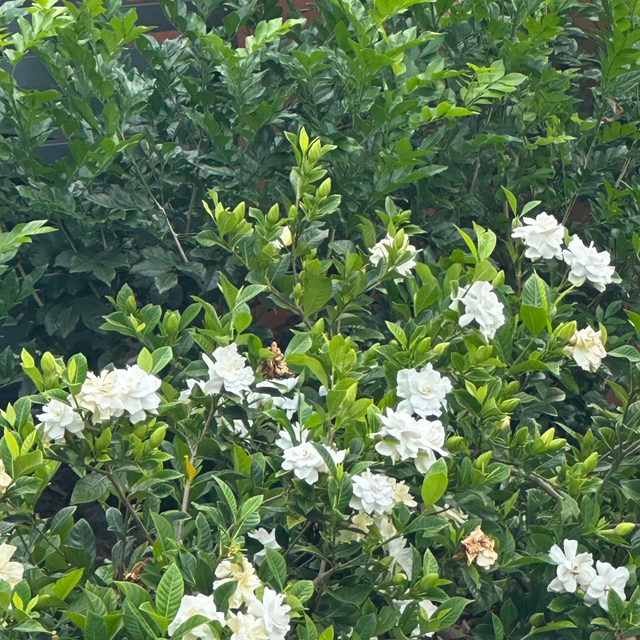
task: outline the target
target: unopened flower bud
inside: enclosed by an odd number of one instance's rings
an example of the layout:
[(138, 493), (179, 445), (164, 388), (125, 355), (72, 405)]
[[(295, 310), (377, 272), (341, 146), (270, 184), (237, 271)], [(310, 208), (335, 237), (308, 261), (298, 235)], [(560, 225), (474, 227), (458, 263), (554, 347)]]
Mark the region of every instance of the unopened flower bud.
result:
[(636, 525), (632, 523), (628, 522), (623, 522), (618, 524), (615, 528), (615, 532), (619, 535), (624, 536), (628, 535), (634, 531), (636, 527)]

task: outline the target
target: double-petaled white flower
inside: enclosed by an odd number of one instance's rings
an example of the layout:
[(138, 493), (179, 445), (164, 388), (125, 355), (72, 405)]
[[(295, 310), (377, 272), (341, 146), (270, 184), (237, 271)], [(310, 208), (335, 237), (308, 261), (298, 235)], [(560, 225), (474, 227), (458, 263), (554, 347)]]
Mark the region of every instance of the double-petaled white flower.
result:
[(135, 424), (142, 421), (146, 418), (146, 412), (155, 413), (160, 403), (160, 398), (157, 393), (161, 385), (161, 380), (155, 376), (146, 372), (136, 364), (125, 369), (116, 370), (120, 392), (119, 398), (125, 411), (129, 413), (131, 422)]
[(12, 588), (22, 580), (24, 573), (24, 567), (21, 563), (10, 561), (17, 548), (15, 546), (4, 543), (0, 547), (0, 581), (6, 581)]
[(262, 585), (252, 566), (244, 556), (239, 564), (230, 560), (224, 560), (216, 567), (215, 574), (218, 579), (213, 584), (214, 590), (223, 584), (230, 582), (236, 582), (236, 588), (229, 601), (229, 607), (233, 609), (238, 608), (243, 604), (248, 605), (255, 599), (255, 590)]
[(203, 359), (208, 366), (209, 380), (200, 386), (206, 394), (219, 394), (223, 388), (227, 393), (237, 396), (241, 396), (248, 392), (255, 379), (254, 372), (247, 363), (247, 359), (238, 352), (238, 346), (234, 343), (228, 346), (217, 348), (213, 353), (211, 358), (203, 354)]
[(363, 473), (352, 477), (353, 493), (349, 506), (357, 510), (363, 511), (368, 514), (374, 513), (379, 515), (390, 512), (395, 504), (394, 495), (394, 488), (387, 475), (381, 474), (374, 474), (367, 468)]
[(7, 472), (3, 461), (0, 459), (0, 494), (4, 494), (13, 481), (11, 477)]
[[(405, 277), (410, 275), (412, 269), (416, 266), (416, 262), (414, 258), (416, 251), (414, 246), (409, 244), (409, 237), (405, 234), (402, 246), (397, 252), (397, 259), (398, 263), (393, 265), (398, 274)], [(388, 234), (385, 238), (369, 249), (370, 254), (370, 261), (372, 265), (377, 266), (383, 260), (388, 263), (389, 261), (389, 249), (394, 246), (394, 237)]]
[(76, 399), (80, 407), (92, 413), (92, 419), (95, 424), (116, 417), (122, 416), (124, 412), (122, 386), (117, 370), (104, 370), (98, 375), (89, 372)]
[(247, 612), (252, 615), (263, 620), (264, 624), (269, 640), (283, 640), (290, 628), (290, 619), (288, 614), (291, 610), (291, 607), (285, 603), (285, 594), (280, 594), (269, 588), (265, 588), (263, 594), (262, 601), (256, 599), (251, 602), (247, 608)]
[(527, 247), (524, 255), (528, 258), (534, 260), (543, 259), (562, 258), (562, 245), (566, 229), (552, 216), (543, 211), (534, 218), (523, 217), (523, 225), (513, 230), (512, 234), (513, 238), (521, 238)]
[[(202, 616), (212, 621), (217, 621), (224, 626), (225, 624), (224, 614), (218, 611), (215, 604), (213, 596), (206, 596), (202, 594), (198, 594), (194, 596), (183, 596), (179, 609), (174, 619), (168, 627), (168, 632), (171, 637), (179, 627), (189, 619), (197, 615)], [(207, 624), (202, 624), (189, 631), (186, 635), (182, 636), (183, 640), (216, 640), (216, 637)]]
[(564, 350), (565, 355), (571, 356), (575, 361), (583, 370), (595, 372), (600, 366), (602, 359), (606, 357), (607, 353), (601, 339), (601, 331), (596, 331), (589, 326), (584, 329), (575, 332), (569, 343)]
[(475, 321), (478, 325), (482, 334), (488, 339), (493, 339), (497, 330), (505, 323), (505, 317), (503, 312), (504, 306), (499, 300), (491, 283), (484, 281), (477, 281), (469, 286), (460, 287), (450, 306), (452, 310), (458, 311), (461, 303), (465, 309), (459, 320), (460, 327), (464, 327)]
[[(43, 412), (36, 417), (43, 426), (43, 436), (45, 440), (52, 440), (56, 442), (63, 442), (66, 432), (82, 437), (82, 433), (85, 425), (81, 417), (71, 406), (53, 398), (48, 404), (43, 407)], [(72, 396), (69, 396), (69, 400), (72, 401)]]
[[(310, 484), (315, 484), (319, 478), (319, 473), (328, 473), (329, 471), (324, 459), (312, 442), (305, 441), (298, 445), (289, 447), (284, 450), (282, 468), (287, 471), (293, 471), (296, 477)], [(321, 445), (331, 457), (335, 464), (340, 464), (344, 459), (346, 451), (337, 451), (325, 445)]]
[(615, 268), (610, 266), (611, 256), (607, 251), (598, 252), (592, 241), (588, 248), (578, 236), (574, 236), (563, 253), (564, 260), (570, 268), (568, 279), (572, 284), (581, 285), (587, 280), (593, 284), (598, 291), (604, 292), (607, 284), (611, 283)]
[(303, 442), (300, 444), (286, 449), (283, 453), (283, 458), (282, 469), (289, 471), (293, 471), (295, 476), (300, 479), (311, 485), (316, 483), (319, 478), (319, 472), (323, 470), (326, 466), (322, 457), (311, 442)]
[(231, 640), (270, 640), (265, 627), (264, 620), (249, 613), (236, 612), (238, 613), (231, 613), (227, 619), (227, 625), (232, 631)]
[(436, 451), (442, 455), (449, 455), (443, 449), (445, 438), (445, 430), (440, 421), (430, 421), (423, 418), (418, 420), (406, 411), (398, 411), (388, 408), (385, 415), (379, 416), (383, 425), (381, 430), (376, 435), (384, 438), (374, 446), (381, 455), (389, 456), (394, 463), (400, 460), (415, 460), (416, 466), (424, 474), (436, 460), (435, 453)]
[(446, 397), (453, 389), (452, 385), (448, 378), (444, 377), (428, 363), (420, 372), (415, 369), (404, 369), (399, 371), (397, 375), (397, 396), (403, 399), (398, 406), (398, 410), (416, 414), (422, 417), (433, 416), (440, 416), (446, 407)]
[(625, 591), (625, 587), (630, 576), (628, 569), (625, 567), (614, 568), (610, 563), (596, 561), (596, 574), (589, 584), (584, 599), (587, 604), (591, 605), (598, 602), (603, 609), (608, 611), (608, 598), (610, 591), (614, 590), (623, 601), (626, 599)]
[(281, 547), (276, 540), (275, 535), (275, 529), (269, 532), (264, 528), (259, 528), (247, 534), (247, 535), (261, 543), (263, 545), (264, 549), (256, 553), (253, 558), (255, 564), (259, 566), (266, 557), (266, 548), (270, 548), (274, 550), (280, 549)]
[(563, 550), (557, 545), (553, 545), (548, 553), (551, 559), (557, 566), (557, 576), (548, 586), (548, 590), (560, 593), (574, 593), (578, 587), (586, 590), (596, 575), (593, 565), (593, 558), (591, 553), (577, 553), (578, 547), (578, 541), (565, 539), (563, 543)]

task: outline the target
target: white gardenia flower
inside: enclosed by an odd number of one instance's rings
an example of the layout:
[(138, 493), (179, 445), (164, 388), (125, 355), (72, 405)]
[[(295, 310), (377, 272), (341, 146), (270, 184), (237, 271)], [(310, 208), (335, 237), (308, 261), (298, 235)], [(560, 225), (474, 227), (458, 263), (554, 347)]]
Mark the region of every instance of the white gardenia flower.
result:
[(460, 509), (452, 506), (446, 502), (444, 502), (443, 510), (438, 513), (438, 515), (452, 522), (459, 527), (463, 525), (468, 520), (468, 516)]
[(595, 372), (599, 367), (603, 358), (607, 357), (607, 353), (601, 339), (601, 331), (596, 331), (589, 326), (584, 329), (575, 332), (569, 344), (564, 350), (565, 355), (571, 356), (575, 361), (583, 370), (588, 371)]
[(504, 306), (499, 300), (491, 283), (484, 281), (477, 281), (469, 286), (459, 288), (457, 295), (452, 298), (450, 309), (458, 311), (461, 303), (465, 309), (459, 320), (460, 327), (464, 327), (475, 321), (479, 326), (481, 333), (488, 339), (493, 339), (497, 330), (505, 324), (505, 317), (503, 312)]
[(291, 607), (285, 603), (285, 594), (280, 594), (269, 588), (265, 588), (261, 602), (257, 598), (251, 602), (246, 611), (257, 618), (262, 618), (269, 640), (283, 640), (290, 628), (290, 619), (288, 614), (291, 610)]
[(156, 413), (161, 399), (156, 393), (162, 384), (160, 379), (146, 372), (137, 365), (133, 365), (126, 368), (115, 370), (118, 378), (118, 384), (120, 388), (120, 400), (125, 411), (129, 413), (131, 422), (135, 424), (142, 421), (146, 418), (146, 412)]
[[(52, 399), (48, 404), (43, 407), (43, 413), (35, 416), (44, 427), (43, 434), (45, 440), (52, 440), (56, 442), (63, 442), (65, 435), (65, 431), (81, 437), (85, 426), (81, 416), (69, 405), (62, 402), (56, 399)], [(72, 396), (69, 396), (69, 400), (72, 401)]]
[(389, 541), (389, 542), (384, 545), (384, 549), (392, 559), (390, 569), (392, 572), (396, 565), (401, 567), (401, 568), (410, 581), (412, 579), (413, 563), (413, 556), (411, 548), (404, 537), (400, 537)]
[(552, 216), (543, 211), (534, 218), (523, 217), (523, 225), (513, 230), (512, 237), (522, 239), (527, 247), (524, 255), (531, 260), (544, 259), (548, 260), (553, 258), (562, 259), (562, 245), (566, 229)]
[(264, 620), (249, 613), (245, 614), (241, 612), (231, 613), (227, 619), (227, 625), (233, 632), (231, 636), (231, 640), (270, 640), (265, 627)]
[(215, 574), (218, 579), (213, 584), (213, 588), (216, 589), (223, 584), (233, 581), (237, 583), (236, 588), (229, 601), (229, 607), (233, 609), (240, 608), (242, 604), (249, 605), (255, 598), (255, 590), (262, 585), (260, 580), (257, 576), (253, 567), (246, 558), (242, 557), (241, 564), (228, 559), (223, 561), (216, 567)]
[(592, 241), (588, 248), (578, 236), (574, 236), (563, 253), (564, 260), (571, 269), (567, 279), (573, 284), (580, 286), (587, 280), (593, 284), (598, 291), (604, 292), (607, 284), (611, 283), (615, 268), (610, 266), (611, 256), (607, 251), (598, 252)]
[(388, 408), (385, 415), (380, 416), (383, 427), (376, 435), (385, 438), (374, 447), (380, 454), (391, 457), (392, 461), (415, 459), (418, 470), (425, 473), (436, 460), (435, 451), (443, 455), (449, 455), (443, 448), (445, 437), (445, 430), (440, 421), (429, 421), (423, 418), (418, 420), (405, 411), (398, 411)]
[(417, 414), (422, 417), (431, 416), (440, 416), (446, 405), (446, 395), (451, 392), (453, 388), (449, 379), (443, 376), (428, 363), (420, 372), (415, 369), (404, 369), (399, 371), (397, 375), (397, 396), (403, 399), (398, 406), (398, 410)]
[(370, 516), (363, 512), (358, 512), (352, 516), (349, 526), (352, 529), (356, 529), (360, 531), (353, 531), (345, 529), (341, 530), (338, 539), (341, 542), (349, 542), (353, 541), (358, 542), (365, 538), (366, 535), (369, 531), (370, 526), (374, 524), (374, 520)]
[(279, 438), (275, 440), (275, 444), (284, 451), (285, 450), (306, 442), (309, 438), (310, 434), (308, 430), (304, 429), (299, 423), (292, 423), (290, 428), (293, 433), (295, 441), (293, 441), (290, 434), (285, 428), (279, 432)]
[(0, 581), (5, 581), (13, 588), (22, 580), (24, 573), (24, 567), (21, 563), (10, 561), (17, 548), (15, 546), (4, 543), (0, 546)]
[(548, 553), (551, 559), (557, 566), (557, 577), (548, 585), (548, 590), (560, 593), (575, 593), (577, 588), (587, 589), (596, 574), (593, 568), (593, 559), (592, 554), (588, 553), (577, 554), (578, 541), (565, 539), (563, 543), (564, 552), (558, 545), (553, 545)]
[(596, 566), (597, 575), (591, 581), (587, 589), (584, 600), (587, 604), (591, 605), (598, 602), (605, 611), (608, 611), (608, 595), (611, 590), (615, 591), (624, 602), (626, 600), (625, 587), (630, 576), (628, 569), (624, 567), (615, 568), (609, 563), (597, 561)]
[[(276, 550), (280, 549), (281, 547), (275, 539), (275, 528), (270, 532), (263, 528), (259, 528), (247, 534), (247, 535), (261, 543), (265, 549), (270, 548)], [(262, 563), (266, 556), (266, 552), (264, 549), (254, 554), (253, 560), (258, 567)]]
[(95, 424), (116, 417), (122, 416), (124, 411), (122, 387), (117, 371), (104, 370), (97, 376), (90, 371), (76, 399), (79, 406), (92, 413), (92, 419)]
[[(193, 596), (183, 596), (178, 612), (168, 628), (169, 635), (172, 636), (179, 627), (189, 619), (197, 615), (203, 616), (212, 621), (217, 621), (224, 626), (225, 624), (224, 614), (218, 611), (215, 604), (213, 595), (207, 596), (200, 594)], [(205, 623), (193, 629), (183, 636), (183, 640), (217, 640), (211, 629)]]
[[(423, 617), (429, 620), (432, 615), (437, 611), (438, 607), (429, 600), (426, 599), (419, 602), (419, 606)], [(403, 601), (394, 600), (393, 603), (398, 609), (401, 616), (406, 608), (412, 601), (408, 600), (401, 600)], [(420, 627), (419, 625), (411, 632), (410, 636), (415, 638), (420, 636)], [(423, 637), (432, 637), (434, 633), (425, 633)]]
[(374, 474), (368, 469), (359, 475), (353, 476), (352, 480), (353, 486), (353, 493), (349, 506), (357, 510), (363, 511), (368, 514), (376, 514), (380, 515), (391, 512), (395, 502), (394, 497), (394, 490), (389, 478), (383, 474)]
[[(416, 252), (416, 248), (409, 244), (409, 237), (405, 235), (402, 247), (397, 252), (399, 261), (403, 260), (406, 253), (413, 254), (410, 258), (400, 264), (394, 265), (394, 269), (402, 276), (406, 277), (410, 275), (412, 269), (416, 266), (416, 262), (413, 256)], [(369, 249), (370, 255), (370, 263), (376, 267), (382, 261), (389, 262), (389, 248), (393, 247), (394, 243), (394, 237), (388, 234), (385, 238)]]
[(311, 442), (302, 442), (301, 444), (285, 449), (283, 453), (283, 458), (282, 469), (289, 471), (293, 471), (296, 477), (311, 485), (315, 484), (319, 478), (319, 472), (325, 471), (326, 465), (323, 458)]
[(239, 353), (237, 345), (234, 343), (226, 347), (219, 347), (212, 353), (212, 359), (203, 354), (203, 359), (208, 367), (209, 379), (204, 386), (207, 394), (219, 394), (223, 388), (229, 394), (241, 396), (249, 390), (255, 379), (254, 371), (247, 364), (247, 359)]
[(7, 472), (3, 461), (0, 459), (0, 494), (4, 494), (13, 481), (11, 477)]

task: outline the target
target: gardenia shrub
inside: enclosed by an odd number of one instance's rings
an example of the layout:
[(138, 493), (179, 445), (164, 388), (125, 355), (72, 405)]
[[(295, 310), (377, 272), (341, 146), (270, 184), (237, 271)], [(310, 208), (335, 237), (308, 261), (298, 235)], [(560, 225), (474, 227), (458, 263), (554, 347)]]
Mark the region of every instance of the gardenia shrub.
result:
[[(226, 308), (198, 298), (184, 313), (139, 305), (129, 286), (118, 292), (104, 326), (140, 343), (136, 363), (90, 372), (81, 353), (67, 359), (22, 353), (22, 367), (36, 389), (2, 411), (1, 482), (0, 612), (3, 636), (12, 640), (44, 637), (127, 640), (171, 638), (239, 640), (426, 637), (620, 639), (638, 634), (637, 437), (637, 349), (633, 345), (640, 316), (599, 309), (600, 288), (615, 295), (612, 256), (568, 233), (557, 218), (514, 207), (514, 233), (501, 238), (479, 226), (457, 230), (461, 242), (451, 254), (434, 261), (431, 251), (415, 249), (411, 216), (388, 199), (371, 236), (366, 224), (361, 238), (333, 240), (326, 255), (324, 224), (337, 202), (321, 160), (331, 149), (302, 134), (290, 137), (298, 162), (290, 177), (299, 197), (267, 212), (241, 205), (231, 210), (212, 192), (206, 205), (212, 219), (198, 241), (225, 252), (231, 266), (246, 275), (238, 288), (221, 274), (220, 288)], [(249, 302), (265, 293), (300, 320), (288, 344), (263, 343), (253, 330)], [(70, 502), (51, 517), (39, 515), (53, 479), (65, 468), (78, 476)], [(582, 393), (590, 404), (591, 422), (570, 426), (562, 416), (573, 411)], [(497, 269), (493, 258), (498, 242), (506, 244), (514, 266), (508, 273)]]

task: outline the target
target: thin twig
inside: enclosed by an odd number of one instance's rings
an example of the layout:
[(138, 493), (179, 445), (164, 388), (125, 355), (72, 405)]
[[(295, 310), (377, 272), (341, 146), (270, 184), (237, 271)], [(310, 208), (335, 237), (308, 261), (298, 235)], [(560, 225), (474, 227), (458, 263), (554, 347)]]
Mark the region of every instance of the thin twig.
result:
[[(193, 448), (191, 457), (189, 462), (192, 467), (194, 466), (197, 450), (200, 443), (208, 430), (216, 410), (215, 401), (212, 406), (211, 410), (196, 444)], [(191, 478), (187, 475), (184, 487), (183, 496), (181, 504), (181, 511), (186, 513), (189, 505), (190, 492), (192, 485)], [(184, 527), (184, 520), (180, 520), (177, 532), (177, 542), (182, 539)]]
[(122, 503), (123, 503), (138, 527), (140, 529), (148, 543), (153, 547), (154, 541), (152, 537), (141, 520), (128, 499), (120, 487), (118, 482), (111, 472), (105, 470), (104, 473), (115, 489)]
[[(43, 307), (44, 305), (43, 301), (42, 300), (34, 289), (32, 296), (35, 300), (39, 307)], [(22, 262), (18, 262), (17, 267), (23, 278), (27, 278), (27, 275), (21, 263)]]

